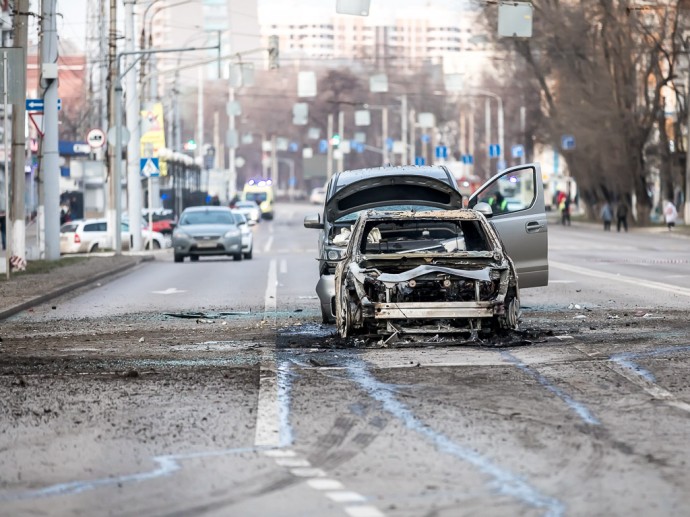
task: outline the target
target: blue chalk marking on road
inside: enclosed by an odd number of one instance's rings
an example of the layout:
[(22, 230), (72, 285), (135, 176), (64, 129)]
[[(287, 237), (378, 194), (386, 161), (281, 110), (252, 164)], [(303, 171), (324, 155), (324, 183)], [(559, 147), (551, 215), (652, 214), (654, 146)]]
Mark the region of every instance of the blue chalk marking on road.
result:
[(538, 372), (533, 370), (507, 351), (504, 351), (500, 353), (502, 357), (539, 382), (542, 386), (555, 395), (568, 405), (585, 423), (592, 425), (600, 425), (599, 420), (593, 416), (589, 409), (579, 402), (575, 400), (562, 390), (554, 385)]
[(457, 444), (446, 436), (430, 428), (414, 415), (410, 409), (395, 398), (395, 386), (384, 383), (376, 379), (367, 369), (366, 365), (359, 361), (348, 366), (348, 371), (351, 378), (357, 383), (374, 399), (381, 403), (386, 411), (398, 419), (409, 429), (426, 437), (440, 450), (469, 463), (494, 480), (493, 484), (501, 494), (513, 497), (535, 508), (542, 508), (546, 510), (545, 517), (559, 517), (565, 513), (565, 506), (561, 501), (543, 494), (520, 477), (505, 469), (495, 464), (488, 458), (468, 448)]
[(246, 447), (244, 448), (223, 449), (214, 451), (206, 451), (194, 453), (157, 456), (152, 458), (158, 467), (148, 472), (88, 480), (83, 480), (56, 484), (39, 489), (0, 494), (0, 501), (27, 500), (45, 497), (71, 495), (103, 487), (134, 482), (140, 482), (171, 475), (182, 468), (180, 461), (200, 458), (224, 456), (253, 452), (265, 449), (258, 447)]
[(690, 345), (686, 346), (674, 347), (666, 347), (644, 352), (628, 352), (615, 354), (609, 359), (622, 367), (632, 371), (651, 383), (656, 383), (656, 378), (652, 373), (634, 362), (635, 359), (665, 355), (681, 352), (690, 351)]

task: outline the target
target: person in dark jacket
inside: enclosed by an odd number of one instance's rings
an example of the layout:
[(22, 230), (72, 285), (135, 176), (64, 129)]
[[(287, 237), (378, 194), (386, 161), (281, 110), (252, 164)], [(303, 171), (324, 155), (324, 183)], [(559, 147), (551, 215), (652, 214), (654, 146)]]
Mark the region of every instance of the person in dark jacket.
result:
[(621, 200), (618, 204), (616, 209), (617, 227), (617, 231), (620, 232), (622, 225), (626, 233), (628, 230), (627, 215), (628, 217), (628, 208), (627, 204), (625, 200)]

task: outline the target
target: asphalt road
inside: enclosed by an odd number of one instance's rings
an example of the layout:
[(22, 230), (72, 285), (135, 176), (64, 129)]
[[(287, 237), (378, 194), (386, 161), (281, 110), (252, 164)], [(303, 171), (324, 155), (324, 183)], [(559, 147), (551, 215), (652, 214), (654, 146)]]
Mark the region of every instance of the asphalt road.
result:
[(0, 368), (0, 515), (103, 515), (374, 516), (541, 515), (686, 515), (690, 497), (688, 475), (690, 426), (689, 338), (686, 310), (690, 297), (689, 240), (676, 235), (638, 232), (606, 234), (596, 226), (550, 227), (551, 286), (523, 292), (522, 334), (476, 346), (420, 345), (385, 348), (376, 343), (338, 340), (332, 326), (322, 325), (313, 289), (316, 282), (316, 234), (300, 225), (308, 205), (281, 205), (274, 220), (255, 227), (255, 259), (238, 262), (216, 258), (174, 265), (171, 254), (101, 285), (77, 292), (3, 323)]

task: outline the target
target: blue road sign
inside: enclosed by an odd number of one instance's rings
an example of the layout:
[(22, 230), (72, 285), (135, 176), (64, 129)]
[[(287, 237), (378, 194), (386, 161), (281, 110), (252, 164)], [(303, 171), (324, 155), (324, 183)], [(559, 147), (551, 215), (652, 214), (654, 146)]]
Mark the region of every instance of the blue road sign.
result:
[(421, 137), (421, 142), (424, 143), (429, 143), (430, 141), (430, 135), (426, 134), (422, 134)]
[(448, 147), (446, 146), (437, 146), (435, 149), (435, 157), (441, 159), (446, 159), (448, 156)]
[(420, 166), (425, 165), (425, 158), (420, 156), (416, 156), (415, 159), (415, 165), (416, 165)]
[[(44, 99), (26, 99), (25, 105), (26, 111), (44, 112)], [(58, 110), (61, 110), (62, 104), (62, 99), (59, 98), (57, 101)]]
[(562, 135), (561, 140), (561, 146), (562, 150), (571, 150), (575, 149), (576, 145), (575, 137), (572, 135)]
[(387, 138), (386, 141), (386, 147), (389, 152), (392, 151), (394, 142), (393, 138)]
[(350, 145), (355, 149), (356, 152), (361, 154), (362, 153), (365, 151), (365, 145), (363, 144), (364, 143), (352, 141), (355, 143)]
[(319, 142), (319, 153), (323, 154), (328, 152), (328, 141), (325, 139), (321, 139)]
[(296, 142), (290, 142), (289, 147), (290, 148), (288, 148), (290, 152), (295, 152), (299, 151), (299, 144)]
[(473, 155), (469, 154), (466, 154), (461, 156), (461, 160), (463, 164), (473, 164)]
[(524, 146), (519, 144), (518, 144), (512, 146), (511, 151), (512, 158), (520, 158), (524, 157)]
[(158, 158), (141, 158), (140, 161), (140, 170), (142, 175), (146, 177), (156, 177), (160, 176), (159, 162)]
[(26, 111), (43, 111), (44, 109), (44, 103), (43, 99), (26, 99)]
[(489, 149), (489, 157), (492, 158), (496, 158), (500, 157), (501, 153), (500, 146), (499, 144), (490, 144)]

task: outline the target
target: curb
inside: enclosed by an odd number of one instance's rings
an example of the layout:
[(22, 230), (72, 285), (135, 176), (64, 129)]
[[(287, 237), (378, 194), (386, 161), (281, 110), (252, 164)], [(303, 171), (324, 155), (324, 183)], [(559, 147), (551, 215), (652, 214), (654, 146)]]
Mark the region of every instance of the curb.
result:
[(1, 321), (27, 309), (45, 302), (104, 278), (118, 274), (143, 263), (155, 260), (154, 256), (142, 256), (140, 260), (106, 271), (97, 274), (74, 283), (60, 287), (54, 290), (6, 309), (0, 310), (0, 321)]

